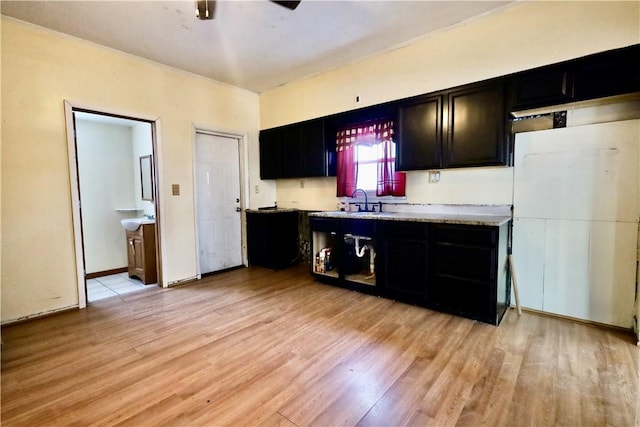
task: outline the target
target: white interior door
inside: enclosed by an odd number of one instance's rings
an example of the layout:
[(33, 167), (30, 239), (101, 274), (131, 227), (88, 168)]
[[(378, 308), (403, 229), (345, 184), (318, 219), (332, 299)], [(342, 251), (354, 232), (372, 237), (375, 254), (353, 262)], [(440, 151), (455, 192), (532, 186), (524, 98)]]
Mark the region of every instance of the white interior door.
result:
[(196, 218), (198, 235), (199, 273), (204, 274), (242, 265), (241, 205), (240, 198), (239, 140), (235, 138), (197, 132), (195, 140), (195, 152)]

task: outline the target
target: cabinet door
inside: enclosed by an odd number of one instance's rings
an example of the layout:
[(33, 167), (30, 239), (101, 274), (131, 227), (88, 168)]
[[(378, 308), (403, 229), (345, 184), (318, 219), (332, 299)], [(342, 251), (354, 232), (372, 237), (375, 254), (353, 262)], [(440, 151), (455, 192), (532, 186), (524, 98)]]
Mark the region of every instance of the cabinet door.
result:
[(134, 267), (136, 271), (140, 274), (144, 274), (144, 243), (141, 237), (137, 237), (132, 239), (133, 240), (134, 256)]
[(131, 234), (127, 233), (127, 251), (128, 265), (129, 275), (134, 274), (136, 265), (136, 251), (134, 241), (135, 236)]
[(582, 59), (576, 63), (575, 68), (574, 96), (576, 100), (584, 100), (616, 95), (640, 91), (640, 47), (636, 45), (632, 47)]
[(293, 124), (281, 128), (281, 160), (282, 178), (293, 178), (300, 177), (304, 175), (302, 166), (303, 162), (304, 150), (303, 148), (304, 144), (302, 128), (302, 124)]
[(304, 150), (302, 160), (302, 176), (307, 177), (318, 177), (327, 176), (327, 150), (325, 146), (324, 121), (321, 119), (303, 123), (302, 131), (302, 135), (304, 142)]
[(264, 212), (247, 212), (247, 246), (250, 265), (257, 265), (274, 269), (279, 269), (287, 267), (297, 262), (299, 257), (298, 243), (298, 211), (287, 212), (268, 211)]
[(505, 147), (506, 143), (505, 126), (506, 117), (503, 85), (500, 81), (495, 83), (478, 85), (450, 93), (448, 101), (449, 114), (447, 146), (444, 166), (453, 167), (498, 165), (506, 164)]
[(380, 247), (382, 261), (380, 267), (381, 284), (385, 295), (389, 297), (420, 305), (424, 304), (426, 296), (429, 277), (428, 262), (428, 225), (417, 223), (399, 223), (390, 222), (385, 224), (381, 231)]
[(559, 67), (551, 67), (540, 70), (536, 70), (522, 73), (514, 77), (511, 82), (512, 104), (512, 110), (518, 110), (564, 103), (571, 101), (571, 90), (572, 86), (568, 66), (563, 66)]
[(134, 232), (127, 232), (128, 253), (128, 273), (130, 277), (135, 276), (144, 282), (144, 259), (145, 251), (144, 240), (142, 234), (142, 229)]
[(281, 163), (281, 128), (274, 128), (260, 131), (259, 143), (260, 165), (260, 179), (273, 179), (282, 178)]
[(427, 98), (418, 102), (402, 106), (399, 110), (399, 135), (397, 149), (396, 170), (415, 170), (439, 168), (442, 166), (442, 96), (436, 96)]
[(267, 230), (266, 219), (266, 214), (247, 212), (246, 214), (247, 228), (247, 252), (249, 264), (254, 265), (265, 266), (267, 256), (269, 253)]

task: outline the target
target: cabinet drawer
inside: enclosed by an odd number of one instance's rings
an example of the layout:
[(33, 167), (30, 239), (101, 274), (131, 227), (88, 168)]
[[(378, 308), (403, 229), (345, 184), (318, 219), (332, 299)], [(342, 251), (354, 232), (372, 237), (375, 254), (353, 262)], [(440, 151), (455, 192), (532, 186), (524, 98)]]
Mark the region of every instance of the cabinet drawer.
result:
[(322, 218), (310, 217), (310, 227), (311, 231), (333, 232), (337, 232), (339, 229), (339, 224), (338, 220), (334, 219)]
[(429, 225), (429, 223), (396, 221), (379, 221), (378, 230), (386, 237), (400, 239), (405, 239), (422, 240), (427, 238)]
[(438, 242), (455, 243), (455, 244), (477, 246), (494, 246), (497, 242), (498, 233), (497, 228), (485, 226), (444, 225), (439, 225), (434, 227), (434, 240)]
[(462, 280), (454, 278), (436, 278), (429, 286), (428, 297), (431, 305), (440, 310), (496, 325), (496, 307), (495, 300), (491, 298), (492, 293), (492, 289), (490, 285), (484, 283)]
[(483, 281), (491, 281), (495, 280), (496, 274), (496, 253), (494, 249), (490, 248), (463, 246), (447, 243), (437, 243), (434, 248), (432, 253), (433, 257), (433, 267), (434, 274)]
[(343, 229), (342, 231), (346, 234), (351, 234), (356, 235), (373, 237), (376, 229), (376, 221), (364, 219), (365, 220), (345, 220), (343, 223)]

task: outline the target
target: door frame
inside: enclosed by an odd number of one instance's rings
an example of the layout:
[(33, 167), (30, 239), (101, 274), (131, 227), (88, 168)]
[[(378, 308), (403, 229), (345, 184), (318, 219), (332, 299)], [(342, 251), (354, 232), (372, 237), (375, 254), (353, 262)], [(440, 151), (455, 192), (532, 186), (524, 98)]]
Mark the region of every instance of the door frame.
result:
[(159, 156), (161, 144), (161, 123), (159, 117), (119, 111), (112, 109), (75, 102), (68, 100), (64, 100), (64, 104), (69, 167), (69, 179), (71, 202), (77, 287), (78, 291), (78, 305), (80, 309), (86, 308), (87, 302), (84, 252), (81, 216), (78, 166), (74, 112), (78, 111), (110, 116), (131, 120), (148, 122), (151, 126), (153, 162), (154, 196), (156, 207), (156, 249), (158, 286), (166, 287), (163, 278), (162, 262), (163, 258), (163, 237), (161, 232), (162, 216), (164, 209), (163, 200), (159, 194), (162, 187), (162, 173), (160, 166)]
[(240, 206), (241, 212), (240, 220), (241, 236), (241, 247), (242, 265), (248, 266), (248, 260), (246, 238), (246, 214), (247, 198), (249, 193), (248, 180), (248, 135), (246, 132), (231, 130), (226, 130), (204, 125), (192, 124), (192, 161), (193, 166), (192, 170), (193, 188), (193, 205), (195, 237), (195, 252), (197, 279), (202, 278), (199, 255), (199, 230), (196, 205), (198, 196), (196, 188), (196, 152), (195, 148), (196, 140), (196, 134), (199, 133), (228, 138), (237, 140), (238, 146)]

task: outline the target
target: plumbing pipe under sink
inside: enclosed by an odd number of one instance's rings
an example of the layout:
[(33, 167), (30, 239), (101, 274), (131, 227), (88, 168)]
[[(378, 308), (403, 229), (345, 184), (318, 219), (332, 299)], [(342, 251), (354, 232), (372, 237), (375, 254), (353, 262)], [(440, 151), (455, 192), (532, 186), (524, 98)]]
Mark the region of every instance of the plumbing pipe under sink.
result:
[(364, 255), (366, 250), (369, 249), (370, 253), (370, 273), (374, 275), (375, 269), (375, 252), (372, 244), (371, 246), (366, 245), (360, 246), (360, 241), (359, 243), (360, 237), (358, 236), (353, 236), (355, 243), (355, 253), (358, 258), (362, 258)]

